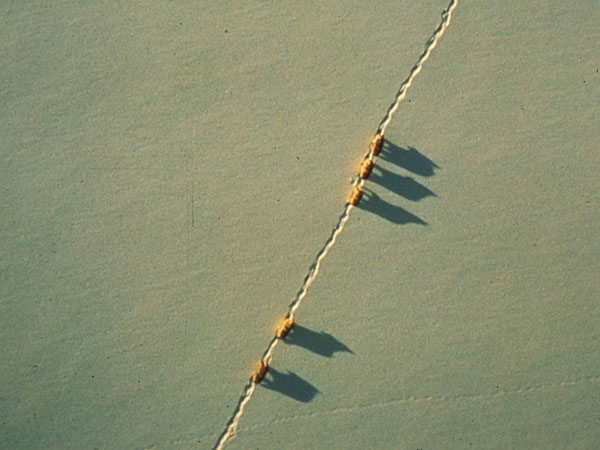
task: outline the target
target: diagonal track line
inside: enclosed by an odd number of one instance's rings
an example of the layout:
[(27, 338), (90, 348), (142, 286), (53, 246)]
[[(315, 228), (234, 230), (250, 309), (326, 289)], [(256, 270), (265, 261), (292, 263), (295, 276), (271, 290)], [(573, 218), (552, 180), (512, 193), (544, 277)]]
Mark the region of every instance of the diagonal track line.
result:
[[(382, 145), (384, 133), (399, 105), (404, 99), (408, 90), (442, 36), (450, 23), (451, 16), (458, 4), (458, 0), (451, 0), (450, 4), (441, 14), (442, 18), (440, 23), (425, 45), (425, 49), (411, 70), (409, 76), (401, 85), (392, 104), (381, 121), (369, 152), (365, 156), (365, 160), (372, 164)], [(363, 176), (361, 167), (361, 174), (353, 181), (354, 191), (329, 239), (328, 239), (311, 266), (302, 287), (290, 305), (286, 319), (292, 320), (296, 311), (305, 297), (309, 288), (317, 276), (323, 260), (335, 243), (337, 238), (342, 231), (348, 219), (353, 206), (357, 204), (362, 194), (362, 188), (368, 174)], [(262, 357), (260, 365), (264, 370), (259, 369), (259, 377), (254, 376), (245, 387), (237, 406), (215, 446), (215, 450), (221, 450), (228, 441), (234, 437), (245, 407), (250, 400), (255, 391), (256, 387), (266, 372), (276, 346), (281, 339), (274, 337), (269, 344)]]

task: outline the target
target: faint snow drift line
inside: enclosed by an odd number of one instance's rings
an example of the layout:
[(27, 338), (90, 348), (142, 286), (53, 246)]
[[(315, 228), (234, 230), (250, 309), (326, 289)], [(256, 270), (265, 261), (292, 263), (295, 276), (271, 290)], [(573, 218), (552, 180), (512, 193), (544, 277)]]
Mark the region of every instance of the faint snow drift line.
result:
[(242, 427), (241, 431), (252, 431), (277, 424), (291, 422), (301, 419), (308, 419), (330, 415), (350, 413), (362, 410), (380, 408), (388, 408), (392, 406), (410, 403), (447, 402), (456, 402), (479, 401), (483, 399), (497, 398), (512, 395), (521, 395), (538, 393), (560, 388), (568, 388), (585, 384), (594, 384), (600, 382), (600, 376), (592, 376), (566, 380), (561, 382), (526, 386), (511, 389), (469, 394), (469, 393), (451, 396), (439, 395), (441, 396), (429, 395), (420, 397), (418, 396), (409, 396), (392, 400), (377, 402), (369, 404), (346, 407), (342, 407), (329, 410), (319, 411), (307, 414), (301, 414), (288, 417), (284, 417), (267, 422), (258, 423), (248, 427)]
[[(458, 0), (451, 0), (449, 7), (442, 12), (442, 20), (426, 44), (426, 48), (411, 71), (408, 77), (402, 84), (397, 94), (394, 102), (390, 107), (378, 128), (378, 134), (384, 135), (385, 130), (391, 120), (393, 115), (404, 98), (415, 77), (421, 72), (422, 66), (429, 56), (450, 23), (451, 15), (458, 4)], [(290, 305), (287, 317), (292, 319), (296, 311), (305, 297), (308, 289), (318, 274), (322, 261), (335, 243), (337, 238), (342, 231), (353, 207), (351, 203), (347, 203), (345, 209), (331, 235), (311, 266), (303, 284), (295, 299)], [(215, 446), (215, 450), (221, 450), (227, 442), (235, 436), (245, 406), (254, 394), (257, 383), (251, 380), (246, 386), (237, 407)], [(275, 348), (280, 339), (273, 338), (264, 353), (261, 361), (269, 365)], [(361, 187), (365, 184), (365, 179), (358, 177), (352, 183)], [(375, 159), (372, 151), (365, 156), (371, 160)]]
[[(470, 394), (459, 394), (452, 396), (446, 396), (442, 395), (438, 396), (430, 395), (420, 397), (418, 396), (409, 396), (401, 398), (369, 404), (338, 408), (305, 414), (294, 415), (289, 417), (284, 417), (267, 422), (263, 422), (247, 427), (242, 427), (241, 431), (247, 432), (272, 426), (272, 425), (296, 421), (299, 419), (308, 419), (316, 417), (346, 413), (368, 409), (385, 408), (396, 405), (410, 403), (442, 402), (473, 401), (478, 401), (482, 399), (496, 398), (511, 395), (522, 395), (543, 392), (557, 388), (567, 388), (600, 382), (600, 376), (592, 375), (553, 383), (526, 386), (509, 389)], [(217, 433), (196, 437), (190, 440), (174, 441), (170, 443), (174, 444), (193, 443), (205, 439), (217, 437)]]

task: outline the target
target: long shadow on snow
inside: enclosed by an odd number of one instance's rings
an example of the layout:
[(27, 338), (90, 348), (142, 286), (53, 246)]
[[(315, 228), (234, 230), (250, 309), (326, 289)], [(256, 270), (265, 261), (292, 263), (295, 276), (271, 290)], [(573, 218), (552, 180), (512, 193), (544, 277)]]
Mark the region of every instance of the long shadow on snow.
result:
[(261, 383), (261, 387), (281, 393), (299, 401), (306, 403), (311, 401), (319, 392), (317, 388), (293, 372), (288, 371), (285, 373), (279, 371), (270, 366), (267, 375)]
[(413, 147), (402, 148), (386, 140), (385, 139), (380, 157), (385, 160), (417, 175), (425, 177), (430, 177), (435, 175), (435, 170), (440, 168), (435, 163)]
[(425, 186), (410, 177), (403, 176), (388, 170), (382, 167), (375, 167), (368, 180), (376, 183), (396, 194), (412, 201), (418, 201), (430, 196), (436, 196), (436, 194)]
[(412, 214), (403, 208), (382, 200), (379, 196), (369, 189), (364, 189), (365, 194), (358, 207), (362, 209), (373, 213), (395, 224), (402, 225), (412, 223), (422, 225), (427, 225), (427, 223), (416, 215)]
[(347, 352), (353, 354), (353, 353), (347, 346), (330, 334), (322, 331), (318, 332), (309, 329), (300, 325), (296, 324), (290, 333), (283, 342), (289, 345), (296, 345), (304, 348), (314, 353), (327, 357), (332, 357), (335, 352)]
[[(412, 178), (395, 173), (375, 163), (375, 167), (367, 182), (367, 186), (372, 182), (404, 198), (415, 202), (431, 196), (437, 196), (434, 192)], [(420, 176), (429, 177), (435, 175), (435, 170), (440, 167), (413, 147), (403, 148), (385, 140), (382, 148), (381, 159)], [(422, 225), (429, 225), (424, 220), (401, 207), (385, 201), (372, 189), (365, 187), (363, 200), (357, 206), (362, 209), (373, 213), (395, 224), (402, 225), (412, 223)]]

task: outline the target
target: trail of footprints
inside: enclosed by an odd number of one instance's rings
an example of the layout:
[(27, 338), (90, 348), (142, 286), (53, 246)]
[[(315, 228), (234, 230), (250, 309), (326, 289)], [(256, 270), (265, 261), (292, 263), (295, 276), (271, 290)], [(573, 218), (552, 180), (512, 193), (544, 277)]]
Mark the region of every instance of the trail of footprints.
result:
[[(362, 187), (365, 181), (369, 176), (372, 170), (374, 163), (374, 157), (380, 154), (384, 140), (383, 135), (379, 130), (371, 143), (369, 152), (362, 162), (357, 180), (355, 181), (352, 192), (348, 201), (347, 205), (358, 206), (363, 194)], [(293, 328), (294, 324), (293, 313), (288, 313), (276, 331), (276, 339), (283, 340)], [(263, 380), (268, 370), (268, 365), (269, 361), (264, 358), (258, 364), (257, 368), (251, 379), (252, 383), (257, 384)]]
[(275, 347), (279, 341), (284, 340), (294, 326), (294, 314), (305, 296), (308, 289), (318, 274), (321, 262), (335, 242), (337, 237), (341, 232), (349, 216), (351, 209), (359, 204), (363, 195), (363, 188), (365, 181), (371, 173), (374, 165), (374, 159), (380, 154), (384, 141), (384, 132), (400, 103), (404, 98), (415, 77), (420, 73), (423, 64), (428, 58), (446, 29), (449, 25), (452, 13), (458, 4), (458, 0), (451, 0), (447, 9), (442, 12), (442, 19), (437, 28), (427, 42), (424, 50), (406, 80), (402, 83), (393, 103), (382, 120), (374, 137), (370, 144), (369, 152), (365, 156), (360, 166), (359, 173), (353, 184), (353, 188), (345, 208), (344, 212), (325, 245), (318, 255), (297, 296), (290, 306), (289, 311), (277, 329), (275, 334), (244, 390), (237, 407), (215, 446), (215, 450), (221, 450), (229, 439), (234, 437), (245, 406), (252, 396), (257, 385), (262, 382), (269, 370), (270, 361)]
[(243, 393), (236, 409), (215, 447), (216, 450), (221, 450), (227, 441), (234, 436), (245, 407), (254, 393), (256, 386), (262, 382), (268, 372), (271, 358), (276, 345), (287, 336), (294, 326), (294, 314), (300, 305), (308, 289), (318, 274), (321, 262), (335, 242), (337, 237), (343, 229), (352, 208), (358, 205), (363, 195), (362, 187), (372, 171), (375, 157), (380, 154), (384, 141), (383, 135), (379, 129), (370, 145), (370, 149), (361, 164), (358, 176), (353, 183), (353, 189), (346, 205), (344, 213), (326, 244), (318, 255), (305, 280), (303, 285), (296, 298), (290, 306), (289, 311), (278, 327), (274, 337), (271, 341)]

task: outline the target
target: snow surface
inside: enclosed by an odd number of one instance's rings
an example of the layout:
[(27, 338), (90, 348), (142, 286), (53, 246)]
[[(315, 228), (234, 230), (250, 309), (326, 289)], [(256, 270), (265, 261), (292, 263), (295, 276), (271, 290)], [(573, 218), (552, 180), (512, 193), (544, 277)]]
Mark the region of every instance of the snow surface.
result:
[[(0, 448), (212, 448), (228, 422), (251, 373), (342, 211), (353, 177), (381, 118), (437, 25), (447, 1), (395, 2), (83, 2), (6, 2), (1, 29), (0, 144), (0, 338), (3, 364), (0, 370)], [(228, 448), (592, 448), (599, 440), (600, 353), (599, 348), (600, 249), (598, 25), (600, 13), (595, 2), (510, 2), (460, 2), (449, 27), (390, 124), (383, 153), (366, 185), (369, 194), (354, 211), (296, 316), (298, 325), (275, 352), (266, 384), (259, 385)]]

